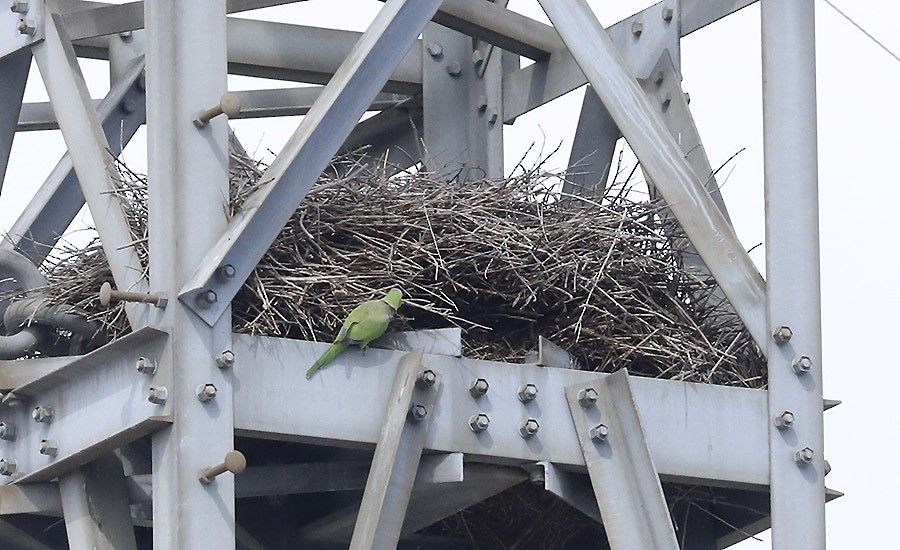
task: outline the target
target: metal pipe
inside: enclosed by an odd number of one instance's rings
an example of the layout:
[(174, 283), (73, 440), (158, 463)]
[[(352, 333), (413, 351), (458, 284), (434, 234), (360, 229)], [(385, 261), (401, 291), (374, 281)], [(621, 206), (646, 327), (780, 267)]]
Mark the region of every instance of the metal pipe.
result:
[[(769, 389), (768, 393), (771, 512), (773, 549), (825, 549), (825, 489), (824, 482), (821, 332), (817, 174), (814, 0), (761, 0), (766, 230), (766, 260), (768, 283), (768, 361)], [(794, 420), (790, 427), (776, 425), (776, 418), (790, 410)]]

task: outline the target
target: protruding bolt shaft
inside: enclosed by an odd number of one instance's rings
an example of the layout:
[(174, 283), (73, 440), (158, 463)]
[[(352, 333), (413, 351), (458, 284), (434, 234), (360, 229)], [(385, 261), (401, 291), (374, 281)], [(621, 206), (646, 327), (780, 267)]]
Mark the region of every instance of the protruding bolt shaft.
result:
[(219, 353), (215, 359), (216, 366), (221, 369), (228, 369), (233, 367), (235, 363), (235, 355), (233, 351), (229, 349), (226, 349)]
[(141, 373), (146, 375), (151, 376), (155, 375), (158, 369), (157, 362), (152, 359), (144, 357), (139, 357), (136, 362), (136, 370)]
[(426, 388), (430, 387), (434, 385), (437, 379), (436, 373), (433, 370), (427, 369), (418, 374), (416, 382), (416, 385), (422, 388)]
[(482, 378), (478, 378), (470, 384), (469, 388), (469, 392), (472, 397), (477, 398), (483, 396), (488, 392), (489, 388), (489, 384), (486, 380)]
[(53, 457), (57, 456), (59, 448), (58, 441), (55, 440), (43, 439), (40, 444), (39, 449), (40, 454)]
[(17, 464), (15, 459), (0, 459), (0, 475), (5, 476), (10, 476), (16, 473), (17, 469)]
[(34, 20), (28, 19), (20, 19), (17, 25), (17, 29), (20, 34), (31, 36), (35, 35), (36, 31), (36, 24)]
[(658, 70), (655, 74), (655, 81), (656, 85), (660, 85), (664, 82), (665, 76), (665, 74), (663, 70)]
[(148, 402), (158, 405), (164, 405), (168, 396), (168, 391), (166, 387), (150, 387), (148, 394)]
[(490, 423), (490, 419), (488, 415), (483, 413), (478, 413), (478, 414), (471, 416), (469, 420), (469, 426), (472, 431), (476, 433), (484, 431), (488, 428)]
[(774, 418), (774, 424), (777, 428), (782, 430), (786, 429), (791, 428), (793, 424), (795, 419), (794, 414), (790, 411), (785, 410), (779, 414)]
[(586, 388), (578, 391), (577, 398), (582, 407), (586, 408), (594, 405), (597, 401), (598, 395), (595, 389), (591, 388)]
[(530, 438), (537, 434), (540, 428), (540, 426), (537, 420), (532, 418), (529, 418), (520, 423), (519, 428), (519, 432), (522, 437), (526, 439)]
[(809, 373), (812, 367), (812, 359), (808, 356), (802, 355), (793, 361), (792, 368), (797, 375), (805, 374)]
[(605, 442), (607, 439), (609, 434), (609, 430), (607, 426), (603, 424), (598, 425), (593, 427), (589, 430), (589, 434), (591, 439), (597, 442)]
[(0, 422), (0, 440), (10, 441), (14, 441), (16, 438), (16, 430), (15, 426), (5, 423)]
[(800, 465), (805, 465), (811, 463), (813, 459), (814, 455), (814, 451), (809, 447), (804, 447), (794, 453), (794, 460)]
[(32, 416), (35, 421), (39, 423), (44, 423), (48, 424), (52, 422), (53, 418), (53, 412), (52, 408), (43, 406), (36, 406), (32, 412)]
[(476, 49), (472, 54), (472, 59), (473, 63), (476, 67), (480, 65), (484, 62), (484, 55), (481, 51)]
[(496, 124), (497, 120), (498, 120), (499, 116), (496, 110), (492, 109), (488, 109), (487, 114), (487, 120), (490, 125), (492, 125)]
[(199, 477), (200, 482), (204, 484), (210, 484), (218, 476), (228, 471), (234, 474), (238, 474), (244, 471), (247, 464), (245, 456), (239, 451), (234, 450), (227, 453), (223, 463), (201, 470)]
[(664, 95), (661, 103), (662, 109), (665, 113), (668, 110), (671, 105), (672, 99), (671, 93), (667, 91)]
[(517, 394), (518, 398), (521, 402), (526, 403), (532, 401), (537, 397), (538, 393), (538, 389), (534, 384), (528, 383), (520, 388)]
[(241, 103), (238, 95), (231, 92), (227, 92), (222, 96), (219, 104), (211, 108), (201, 112), (193, 122), (197, 128), (205, 127), (214, 118), (223, 114), (231, 118), (238, 116), (241, 111)]
[(105, 282), (101, 287), (99, 297), (101, 305), (107, 306), (112, 302), (120, 301), (144, 303), (152, 304), (159, 308), (165, 308), (167, 304), (167, 299), (164, 294), (160, 293), (154, 294), (148, 294), (125, 291), (113, 290), (109, 282)]
[(790, 341), (793, 335), (792, 330), (789, 326), (778, 326), (773, 332), (773, 338), (778, 345), (783, 345)]
[(198, 386), (196, 390), (196, 394), (198, 398), (201, 402), (206, 402), (216, 397), (217, 393), (217, 389), (215, 385), (211, 383), (206, 383)]
[(408, 415), (410, 419), (416, 422), (420, 422), (426, 418), (428, 413), (427, 407), (425, 405), (413, 403), (410, 407)]

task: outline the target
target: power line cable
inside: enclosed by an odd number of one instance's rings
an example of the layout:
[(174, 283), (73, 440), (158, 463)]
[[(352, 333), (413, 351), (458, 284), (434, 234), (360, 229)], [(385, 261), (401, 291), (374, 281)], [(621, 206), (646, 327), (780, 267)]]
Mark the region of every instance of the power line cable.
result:
[(886, 52), (899, 62), (900, 62), (900, 57), (884, 44), (875, 37), (829, 0), (822, 0), (850, 23)]

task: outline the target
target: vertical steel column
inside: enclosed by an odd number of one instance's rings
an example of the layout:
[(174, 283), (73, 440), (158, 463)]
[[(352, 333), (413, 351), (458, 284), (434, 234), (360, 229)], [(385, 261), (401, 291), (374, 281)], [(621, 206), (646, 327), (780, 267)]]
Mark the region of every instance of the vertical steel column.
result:
[(763, 101), (768, 302), (768, 323), (773, 335), (768, 344), (771, 511), (774, 549), (825, 549), (825, 493), (824, 482), (820, 284), (818, 223), (814, 4), (813, 0), (762, 0)]
[(2, 101), (0, 108), (0, 188), (2, 188), (14, 138), (32, 58), (30, 49), (25, 48), (0, 60), (0, 97)]
[[(218, 104), (226, 88), (226, 33), (225, 0), (190, 1), (156, 0), (145, 3), (148, 137), (150, 275), (154, 288), (174, 296), (227, 225), (228, 183), (228, 123), (220, 116), (201, 129), (192, 124), (199, 112)], [(234, 482), (232, 475), (221, 475), (206, 486), (197, 479), (201, 469), (221, 463), (225, 453), (233, 448), (233, 402), (231, 370), (216, 368), (215, 355), (231, 346), (230, 305), (214, 324), (207, 325), (180, 302), (172, 299), (165, 310), (156, 310), (156, 322), (170, 328), (172, 336), (153, 384), (168, 387), (168, 407), (173, 407), (174, 425), (155, 434), (152, 439), (154, 548), (160, 550), (198, 548), (235, 549)], [(202, 402), (197, 396), (197, 387), (212, 383), (218, 391), (215, 397)]]

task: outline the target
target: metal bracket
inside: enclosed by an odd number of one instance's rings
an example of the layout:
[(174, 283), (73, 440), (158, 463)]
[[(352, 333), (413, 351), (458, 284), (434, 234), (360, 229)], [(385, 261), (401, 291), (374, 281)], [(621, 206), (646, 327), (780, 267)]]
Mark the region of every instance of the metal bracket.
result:
[(624, 369), (588, 384), (574, 384), (564, 389), (601, 515), (605, 518), (604, 525), (612, 550), (679, 549), (657, 471), (654, 465), (626, 371)]
[(5, 2), (0, 11), (0, 59), (17, 51), (30, 46), (43, 40), (44, 36), (44, 25), (45, 9), (44, 0), (28, 0), (28, 2)]

